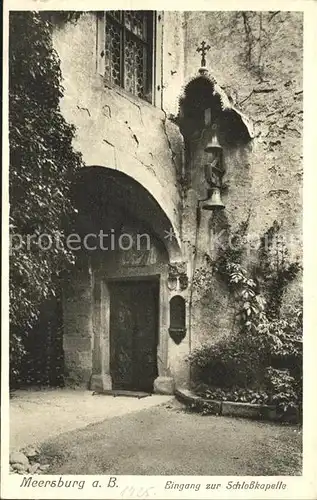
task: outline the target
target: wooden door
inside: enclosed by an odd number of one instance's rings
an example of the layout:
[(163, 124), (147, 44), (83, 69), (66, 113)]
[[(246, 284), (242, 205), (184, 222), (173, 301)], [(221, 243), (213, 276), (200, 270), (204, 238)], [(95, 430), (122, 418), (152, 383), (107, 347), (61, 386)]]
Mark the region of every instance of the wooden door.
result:
[(110, 285), (110, 336), (111, 362), (110, 366), (113, 386), (114, 389), (120, 389), (153, 392), (153, 383), (158, 374), (157, 369), (158, 320), (158, 282), (150, 281), (131, 281), (129, 282), (115, 282)]

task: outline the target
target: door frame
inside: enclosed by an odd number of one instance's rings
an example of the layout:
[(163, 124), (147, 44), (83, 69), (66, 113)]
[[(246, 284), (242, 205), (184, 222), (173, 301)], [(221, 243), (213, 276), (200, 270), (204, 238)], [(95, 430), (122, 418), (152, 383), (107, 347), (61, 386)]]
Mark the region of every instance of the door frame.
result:
[(106, 278), (104, 273), (96, 272), (93, 273), (93, 325), (92, 354), (92, 374), (89, 387), (93, 390), (112, 390), (112, 381), (110, 373), (110, 296), (109, 283), (114, 282), (137, 281), (158, 281), (159, 292), (158, 293), (158, 332), (157, 359), (158, 379), (170, 377), (170, 371), (168, 365), (168, 334), (169, 312), (169, 291), (167, 286), (168, 266), (164, 264), (151, 272), (141, 268), (116, 270), (112, 275), (108, 272)]

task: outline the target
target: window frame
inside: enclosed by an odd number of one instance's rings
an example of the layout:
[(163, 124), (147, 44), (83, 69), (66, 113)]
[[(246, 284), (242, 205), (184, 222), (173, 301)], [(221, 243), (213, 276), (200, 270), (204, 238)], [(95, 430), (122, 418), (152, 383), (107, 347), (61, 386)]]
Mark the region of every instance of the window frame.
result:
[[(150, 76), (146, 75), (147, 85), (146, 92), (144, 97), (140, 97), (126, 89), (121, 85), (124, 77), (124, 71), (121, 66), (121, 84), (119, 85), (107, 79), (105, 73), (105, 59), (104, 55), (105, 41), (106, 18), (109, 14), (108, 11), (97, 12), (97, 60), (96, 69), (98, 74), (102, 76), (106, 85), (112, 87), (121, 92), (130, 96), (143, 103), (147, 103), (156, 106), (161, 106), (162, 74), (162, 47), (163, 25), (163, 13), (158, 11), (147, 11), (152, 14), (151, 19), (151, 26), (149, 30), (151, 33), (151, 39), (147, 42), (150, 47), (151, 53), (151, 61)], [(141, 41), (141, 39), (131, 31), (123, 26), (124, 19), (119, 24), (133, 37)], [(121, 65), (124, 64), (122, 54), (124, 50), (124, 43), (121, 46)]]

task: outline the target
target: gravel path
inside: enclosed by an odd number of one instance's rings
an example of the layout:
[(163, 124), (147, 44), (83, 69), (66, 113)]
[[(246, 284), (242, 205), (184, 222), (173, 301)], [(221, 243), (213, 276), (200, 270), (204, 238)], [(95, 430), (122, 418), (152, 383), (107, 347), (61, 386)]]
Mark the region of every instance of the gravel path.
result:
[(53, 463), (48, 474), (101, 474), (192, 475), (301, 475), (301, 448), (302, 434), (298, 427), (226, 417), (206, 416), (186, 413), (178, 403), (175, 402), (112, 419), (61, 435), (45, 443), (43, 450), (45, 459)]
[(45, 440), (69, 431), (82, 428), (90, 424), (104, 421), (105, 419), (117, 417), (146, 409), (171, 400), (173, 396), (166, 396), (154, 395), (140, 399), (132, 397), (93, 396), (91, 391), (64, 389), (43, 389), (41, 390), (20, 390), (15, 392), (10, 402), (10, 450), (18, 450), (28, 445), (39, 445)]

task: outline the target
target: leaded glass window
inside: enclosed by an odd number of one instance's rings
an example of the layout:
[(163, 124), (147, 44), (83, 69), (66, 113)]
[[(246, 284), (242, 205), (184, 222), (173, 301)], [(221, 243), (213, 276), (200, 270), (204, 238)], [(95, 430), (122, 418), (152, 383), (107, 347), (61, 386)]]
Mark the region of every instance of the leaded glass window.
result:
[(105, 26), (105, 79), (120, 86), (129, 92), (141, 98), (151, 101), (152, 87), (152, 63), (153, 41), (153, 12), (147, 11), (116, 10), (112, 11), (106, 11)]

